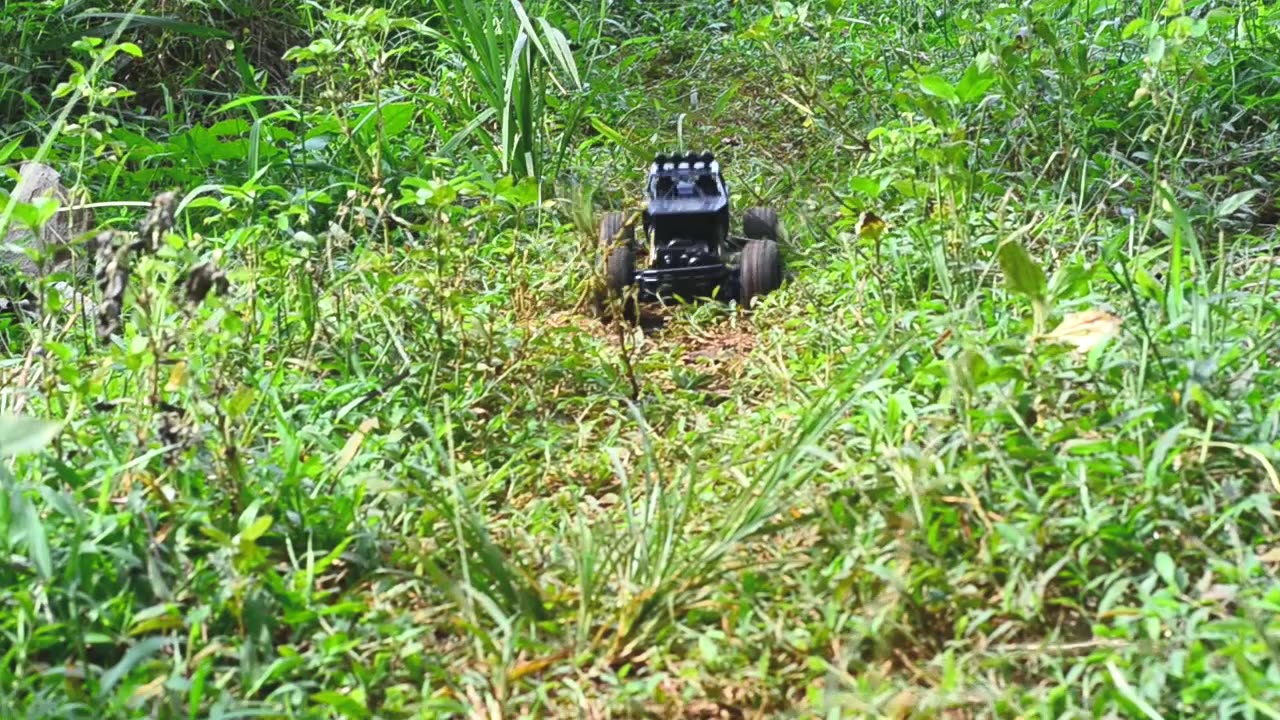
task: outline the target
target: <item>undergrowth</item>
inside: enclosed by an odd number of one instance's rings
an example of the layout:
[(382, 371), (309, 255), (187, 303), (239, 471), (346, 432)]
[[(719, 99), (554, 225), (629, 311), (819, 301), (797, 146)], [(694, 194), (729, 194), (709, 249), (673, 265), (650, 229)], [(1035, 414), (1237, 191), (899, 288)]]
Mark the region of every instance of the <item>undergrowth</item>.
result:
[[(1280, 9), (1268, 2), (1064, 0), (914, 3), (897, 0), (676, 4), (441, 1), (364, 7), (332, 3), (10, 3), (1, 10), (0, 159), (11, 182), (28, 159), (51, 164), (94, 211), (94, 230), (76, 240), (76, 263), (26, 283), (33, 302), (6, 306), (1, 364), (0, 716), (34, 717), (1250, 717), (1280, 717), (1280, 473), (1280, 312), (1276, 247)], [(634, 210), (648, 158), (672, 148), (716, 151), (738, 208), (770, 204), (784, 220), (788, 282), (749, 311), (718, 301), (650, 308), (637, 326), (602, 302), (597, 223), (605, 210)], [(69, 208), (5, 199), (0, 231), (38, 229)]]

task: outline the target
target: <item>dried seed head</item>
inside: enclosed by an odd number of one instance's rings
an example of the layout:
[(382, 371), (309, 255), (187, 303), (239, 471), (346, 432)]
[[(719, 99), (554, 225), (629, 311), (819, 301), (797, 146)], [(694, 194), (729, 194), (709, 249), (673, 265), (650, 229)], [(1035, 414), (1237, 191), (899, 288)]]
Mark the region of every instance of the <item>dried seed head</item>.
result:
[(158, 249), (163, 238), (174, 225), (177, 200), (176, 193), (170, 191), (159, 194), (153, 198), (151, 210), (140, 225), (138, 240), (134, 243), (134, 248), (143, 252), (153, 252)]
[(229, 284), (224, 272), (218, 269), (213, 261), (208, 261), (193, 268), (186, 276), (183, 282), (184, 299), (190, 307), (195, 307), (202, 303), (211, 290), (218, 294), (226, 294)]
[(161, 403), (159, 407), (157, 436), (161, 443), (168, 448), (165, 458), (171, 465), (177, 462), (184, 451), (193, 446), (198, 437), (198, 430), (186, 412), (182, 409), (167, 403)]
[(99, 340), (106, 340), (120, 331), (124, 295), (130, 272), (128, 258), (130, 246), (124, 242), (127, 234), (116, 231), (104, 231), (96, 236), (89, 244), (94, 258), (94, 276), (102, 297), (97, 309), (96, 327)]

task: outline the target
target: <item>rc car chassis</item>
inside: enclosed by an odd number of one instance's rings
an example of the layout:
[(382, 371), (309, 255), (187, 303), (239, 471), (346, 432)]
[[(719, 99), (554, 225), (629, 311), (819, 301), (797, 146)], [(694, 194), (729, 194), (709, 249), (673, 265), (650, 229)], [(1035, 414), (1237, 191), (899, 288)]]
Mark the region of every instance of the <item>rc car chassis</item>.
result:
[(754, 206), (743, 213), (741, 237), (730, 234), (730, 197), (719, 164), (712, 153), (656, 154), (648, 172), (641, 222), (647, 257), (644, 269), (636, 269), (635, 227), (628, 226), (625, 214), (615, 211), (604, 214), (598, 231), (605, 250), (605, 279), (609, 292), (622, 297), (630, 286), (637, 286), (636, 299), (647, 302), (675, 299), (715, 298), (737, 301), (740, 306), (749, 308), (755, 298), (779, 288), (783, 276), (778, 244), (780, 228), (775, 210)]

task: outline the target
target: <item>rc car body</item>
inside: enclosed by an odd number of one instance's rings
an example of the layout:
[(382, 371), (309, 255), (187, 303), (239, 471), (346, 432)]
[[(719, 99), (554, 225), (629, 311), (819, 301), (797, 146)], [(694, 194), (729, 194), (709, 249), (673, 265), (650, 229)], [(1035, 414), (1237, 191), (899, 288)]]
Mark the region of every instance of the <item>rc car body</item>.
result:
[(605, 278), (609, 291), (621, 296), (633, 285), (640, 301), (705, 298), (733, 300), (748, 308), (754, 298), (779, 288), (782, 277), (782, 265), (778, 247), (780, 229), (776, 212), (768, 208), (749, 208), (743, 215), (741, 235), (731, 234), (731, 198), (719, 164), (712, 153), (656, 154), (648, 172), (640, 229), (644, 237), (645, 268), (636, 268), (635, 227), (628, 227), (622, 212), (607, 212), (600, 223), (600, 238), (605, 248)]

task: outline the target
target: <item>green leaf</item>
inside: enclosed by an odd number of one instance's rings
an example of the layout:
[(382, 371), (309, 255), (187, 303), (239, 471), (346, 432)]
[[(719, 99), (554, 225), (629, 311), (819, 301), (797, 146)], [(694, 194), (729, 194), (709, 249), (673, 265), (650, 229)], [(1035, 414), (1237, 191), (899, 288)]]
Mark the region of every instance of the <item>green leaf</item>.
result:
[(140, 641), (128, 650), (117, 664), (104, 673), (101, 679), (99, 688), (100, 696), (104, 698), (108, 696), (118, 683), (131, 671), (138, 665), (158, 652), (171, 642), (166, 638), (162, 637), (150, 637)]
[(499, 197), (517, 207), (528, 207), (537, 203), (539, 199), (539, 185), (533, 177), (526, 176), (516, 183), (512, 183), (509, 176), (495, 185), (496, 193)]
[(0, 164), (6, 163), (15, 151), (20, 145), (22, 140), (21, 135), (0, 148)]
[(548, 41), (551, 51), (561, 68), (571, 79), (575, 89), (581, 89), (582, 86), (577, 67), (568, 40), (561, 31), (553, 26), (543, 18), (539, 16), (538, 20)]
[(1145, 18), (1136, 18), (1128, 23), (1122, 31), (1121, 36), (1122, 39), (1128, 39), (1132, 37), (1138, 32), (1147, 28), (1151, 23)]
[(256, 394), (254, 388), (242, 384), (230, 398), (227, 408), (228, 414), (232, 417), (239, 417), (244, 415), (250, 408), (255, 398)]
[(496, 109), (490, 107), (479, 113), (445, 142), (440, 151), (442, 155), (449, 155), (468, 137), (477, 129), (490, 120), (496, 113)]
[(242, 539), (248, 541), (255, 541), (261, 537), (269, 530), (273, 523), (272, 516), (264, 516), (258, 518), (240, 533)]
[(131, 42), (125, 42), (117, 45), (114, 49), (136, 58), (143, 58), (143, 53), (139, 46)]
[(149, 341), (146, 335), (135, 335), (129, 340), (128, 353), (131, 356), (137, 356), (147, 353), (149, 346)]
[(1234, 25), (1238, 15), (1230, 9), (1222, 7), (1215, 7), (1208, 12), (1204, 18), (1207, 23), (1222, 26), (1227, 26)]
[(316, 703), (328, 706), (348, 718), (361, 719), (369, 717), (369, 713), (364, 704), (349, 696), (333, 691), (323, 691), (313, 695), (311, 699)]
[(989, 364), (984, 356), (969, 348), (965, 348), (952, 360), (951, 369), (953, 383), (968, 396), (972, 396), (980, 385), (986, 380), (989, 370)]
[(39, 231), (56, 212), (58, 204), (57, 199), (42, 197), (32, 199), (31, 203), (17, 202), (13, 205), (12, 217), (35, 232)]
[[(1186, 213), (1177, 202), (1171, 191), (1166, 186), (1162, 185), (1157, 188), (1162, 201), (1162, 208), (1174, 217), (1169, 229), (1171, 240), (1169, 266), (1166, 277), (1166, 311), (1172, 319), (1181, 318), (1186, 305), (1184, 284), (1188, 278), (1204, 282), (1202, 270), (1205, 265), (1194, 230)], [(1184, 250), (1189, 251), (1190, 259), (1184, 257)]]
[(24, 416), (0, 416), (0, 457), (11, 457), (40, 451), (46, 447), (61, 430), (63, 424)]
[(998, 253), (998, 259), (1008, 286), (1011, 290), (1035, 300), (1043, 299), (1047, 285), (1047, 279), (1043, 271), (1020, 242), (1015, 240), (1002, 243)]
[(1107, 661), (1106, 666), (1116, 689), (1123, 698), (1132, 704), (1149, 720), (1163, 720), (1162, 716), (1148, 703), (1141, 697), (1137, 693), (1113, 662)]
[(877, 198), (881, 193), (884, 186), (875, 178), (863, 176), (856, 176), (850, 179), (850, 187), (853, 191), (867, 196), (873, 199)]
[(413, 103), (407, 102), (387, 104), (382, 109), (383, 138), (391, 138), (397, 136), (407, 130), (413, 119), (416, 109)]
[(255, 95), (241, 96), (218, 107), (212, 111), (212, 114), (221, 114), (242, 106), (265, 101), (285, 102), (294, 99), (290, 96), (278, 95), (260, 95)]
[(713, 639), (707, 635), (703, 634), (698, 637), (699, 654), (703, 662), (710, 664), (716, 662), (719, 657), (718, 647)]
[(1166, 43), (1164, 37), (1160, 35), (1156, 35), (1151, 39), (1146, 57), (1146, 61), (1151, 65), (1158, 65), (1163, 59), (1165, 55)]
[(1173, 560), (1168, 553), (1161, 551), (1155, 556), (1155, 567), (1157, 572), (1164, 581), (1171, 587), (1177, 587), (1176, 576), (1176, 568)]
[(961, 101), (965, 103), (970, 103), (982, 99), (988, 89), (995, 81), (994, 77), (989, 71), (983, 72), (976, 63), (970, 65), (966, 70), (957, 86), (955, 91)]
[(624, 137), (621, 133), (605, 123), (600, 118), (593, 116), (590, 120), (592, 127), (604, 137), (618, 146), (623, 148), (630, 152), (634, 157), (642, 159), (648, 156), (644, 148)]
[[(25, 541), (30, 559), (42, 580), (48, 581), (52, 576), (52, 559), (46, 531), (36, 506), (28, 500), (21, 489), (15, 486), (10, 489), (9, 505), (13, 523), (10, 532), (18, 531), (15, 535), (20, 536)], [(11, 541), (17, 539), (11, 534)]]
[(1159, 475), (1164, 469), (1164, 464), (1184, 429), (1185, 423), (1177, 423), (1162, 434), (1153, 445), (1145, 470), (1145, 478), (1148, 485), (1157, 486)]
[(960, 102), (955, 89), (944, 79), (940, 76), (936, 75), (927, 75), (920, 78), (919, 84), (921, 88), (925, 93), (942, 99), (952, 103)]
[(894, 180), (891, 184), (895, 189), (907, 198), (918, 199), (927, 198), (932, 191), (931, 186), (920, 180), (908, 178)]
[(1258, 188), (1237, 193), (1229, 197), (1219, 204), (1216, 212), (1217, 218), (1224, 218), (1230, 216), (1241, 208), (1260, 192)]

